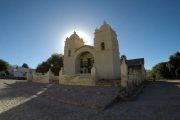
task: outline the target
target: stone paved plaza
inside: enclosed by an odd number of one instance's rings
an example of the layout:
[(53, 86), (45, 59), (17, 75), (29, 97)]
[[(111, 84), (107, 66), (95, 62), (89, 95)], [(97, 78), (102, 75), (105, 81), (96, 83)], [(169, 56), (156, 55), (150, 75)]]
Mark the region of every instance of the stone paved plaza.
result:
[(126, 102), (121, 101), (106, 109), (102, 110), (101, 109), (112, 101), (115, 98), (118, 88), (104, 87), (66, 86), (62, 86), (55, 84), (51, 84), (29, 83), (21, 80), (0, 80), (0, 120), (180, 120), (180, 82), (176, 81), (168, 82), (163, 81), (149, 82), (147, 86), (143, 90), (143, 91), (135, 100)]

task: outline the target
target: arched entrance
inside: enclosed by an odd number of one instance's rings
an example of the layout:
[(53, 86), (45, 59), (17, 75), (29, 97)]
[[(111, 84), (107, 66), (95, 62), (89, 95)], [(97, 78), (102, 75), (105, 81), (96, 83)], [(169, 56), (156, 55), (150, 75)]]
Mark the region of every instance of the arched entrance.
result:
[(86, 51), (81, 53), (76, 57), (76, 61), (75, 68), (76, 74), (90, 74), (91, 72), (91, 68), (93, 67), (94, 61), (94, 57), (90, 52)]

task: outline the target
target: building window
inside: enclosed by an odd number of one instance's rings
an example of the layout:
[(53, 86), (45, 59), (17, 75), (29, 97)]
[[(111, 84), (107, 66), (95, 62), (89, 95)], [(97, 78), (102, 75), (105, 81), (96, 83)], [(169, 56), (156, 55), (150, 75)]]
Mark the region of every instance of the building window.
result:
[(105, 50), (105, 45), (103, 41), (101, 44), (101, 50)]
[(82, 69), (83, 67), (83, 61), (84, 60), (80, 59), (80, 65)]
[(88, 61), (83, 61), (83, 65), (84, 67), (88, 67)]
[(71, 50), (68, 50), (68, 56), (71, 56)]
[(91, 58), (88, 58), (87, 60), (88, 66), (92, 66), (91, 63)]

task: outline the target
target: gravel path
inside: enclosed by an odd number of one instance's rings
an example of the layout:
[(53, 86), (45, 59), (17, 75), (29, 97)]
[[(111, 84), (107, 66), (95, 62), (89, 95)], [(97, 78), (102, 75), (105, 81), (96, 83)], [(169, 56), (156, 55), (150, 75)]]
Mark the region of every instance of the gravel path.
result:
[[(120, 102), (113, 106), (105, 110), (99, 112), (95, 109), (90, 108), (89, 105), (101, 106), (107, 103), (113, 99), (116, 89), (112, 88), (90, 87), (82, 87), (51, 85), (47, 84), (29, 83), (25, 81), (11, 80), (0, 80), (0, 120), (180, 120), (180, 82), (164, 82), (166, 81), (149, 82), (149, 85), (144, 89), (142, 94), (140, 94), (136, 100), (129, 102)], [(74, 105), (70, 102), (87, 105), (89, 107), (83, 107), (78, 105)], [(71, 103), (66, 103), (67, 100)]]

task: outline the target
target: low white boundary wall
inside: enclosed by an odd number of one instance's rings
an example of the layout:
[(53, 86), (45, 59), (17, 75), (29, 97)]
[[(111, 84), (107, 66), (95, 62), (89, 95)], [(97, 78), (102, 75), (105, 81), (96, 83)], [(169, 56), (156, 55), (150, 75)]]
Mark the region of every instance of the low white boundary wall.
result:
[(54, 81), (59, 81), (59, 76), (55, 76), (49, 68), (49, 71), (48, 72), (44, 74), (45, 73), (38, 73), (34, 71), (35, 72), (29, 71), (28, 70), (27, 76), (27, 80), (33, 82), (46, 83), (50, 83)]

